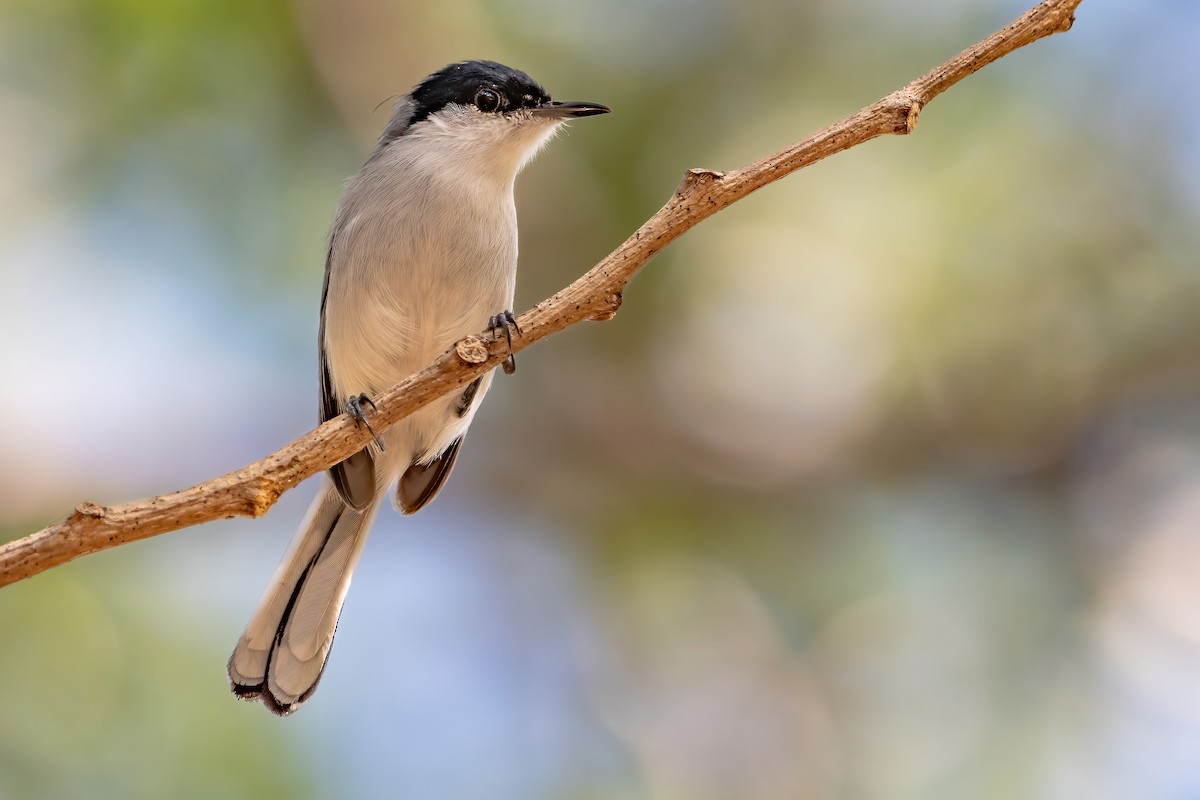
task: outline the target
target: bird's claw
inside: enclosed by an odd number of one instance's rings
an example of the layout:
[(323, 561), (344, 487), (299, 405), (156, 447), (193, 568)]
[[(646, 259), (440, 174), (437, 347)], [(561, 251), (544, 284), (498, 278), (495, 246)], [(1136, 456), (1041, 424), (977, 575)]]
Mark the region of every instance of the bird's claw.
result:
[(356, 396), (352, 396), (346, 401), (345, 408), (346, 412), (354, 419), (355, 423), (364, 425), (371, 434), (375, 443), (383, 453), (386, 449), (383, 441), (371, 426), (367, 418), (367, 413), (364, 406), (369, 406), (373, 412), (378, 410), (371, 398), (363, 392)]
[(519, 336), (522, 332), (512, 311), (506, 310), (490, 318), (489, 325), (494, 337), (498, 338), (502, 331), (506, 340), (509, 351), (508, 356), (502, 364), (503, 371), (507, 374), (515, 373), (515, 357), (512, 351), (512, 331), (515, 330)]

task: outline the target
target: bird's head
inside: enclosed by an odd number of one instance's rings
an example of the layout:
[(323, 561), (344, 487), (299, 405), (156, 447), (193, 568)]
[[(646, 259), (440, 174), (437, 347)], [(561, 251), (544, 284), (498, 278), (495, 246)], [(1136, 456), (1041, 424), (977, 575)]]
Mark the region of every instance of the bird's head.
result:
[(611, 109), (598, 103), (553, 101), (545, 90), (525, 72), (490, 61), (465, 61), (449, 65), (428, 76), (398, 102), (395, 113), (380, 138), (377, 153), (397, 141), (420, 142), (429, 149), (445, 156), (493, 166), (499, 172), (515, 175), (562, 124), (572, 119), (608, 113)]

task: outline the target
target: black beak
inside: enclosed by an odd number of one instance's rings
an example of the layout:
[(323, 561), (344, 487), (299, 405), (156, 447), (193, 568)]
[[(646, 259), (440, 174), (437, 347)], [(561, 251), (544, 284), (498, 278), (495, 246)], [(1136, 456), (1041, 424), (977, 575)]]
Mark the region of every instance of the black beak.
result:
[(608, 113), (612, 110), (601, 104), (586, 102), (564, 102), (550, 101), (531, 110), (533, 115), (559, 119), (572, 119)]

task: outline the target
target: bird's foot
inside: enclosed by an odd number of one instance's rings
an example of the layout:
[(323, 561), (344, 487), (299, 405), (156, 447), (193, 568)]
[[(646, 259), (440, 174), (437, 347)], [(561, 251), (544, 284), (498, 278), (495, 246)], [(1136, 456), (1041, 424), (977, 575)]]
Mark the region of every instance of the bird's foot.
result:
[(345, 402), (345, 410), (354, 420), (356, 424), (364, 425), (371, 434), (375, 443), (379, 448), (381, 452), (386, 450), (383, 440), (375, 432), (368, 421), (366, 407), (369, 406), (372, 412), (377, 411), (376, 405), (370, 397), (363, 392), (356, 396), (352, 396)]
[(491, 317), (489, 322), (489, 326), (494, 338), (498, 339), (502, 332), (507, 342), (509, 353), (502, 365), (505, 374), (511, 374), (516, 371), (515, 357), (512, 351), (512, 331), (515, 330), (520, 336), (521, 330), (511, 310), (506, 310)]

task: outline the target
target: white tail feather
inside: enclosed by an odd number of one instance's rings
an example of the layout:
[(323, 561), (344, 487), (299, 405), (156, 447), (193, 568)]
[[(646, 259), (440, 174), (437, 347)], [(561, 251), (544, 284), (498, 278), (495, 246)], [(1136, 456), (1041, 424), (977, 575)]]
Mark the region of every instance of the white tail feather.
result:
[(320, 679), (331, 647), (341, 609), (378, 504), (364, 512), (355, 512), (343, 505), (331, 482), (326, 479), (229, 660), (228, 669), (233, 691), (246, 699), (261, 699), (267, 707), (279, 714), (289, 713), (310, 696)]

